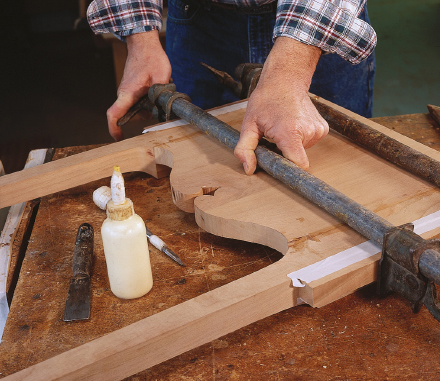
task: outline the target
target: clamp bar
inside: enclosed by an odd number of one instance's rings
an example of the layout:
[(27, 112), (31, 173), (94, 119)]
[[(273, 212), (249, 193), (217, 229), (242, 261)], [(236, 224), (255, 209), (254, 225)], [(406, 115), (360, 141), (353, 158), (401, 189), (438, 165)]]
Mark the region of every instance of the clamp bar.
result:
[(425, 179), (439, 187), (440, 187), (440, 162), (372, 128), (366, 124), (352, 118), (320, 102), (312, 97), (311, 99), (315, 106), (322, 116), (328, 123), (331, 129), (347, 137), (360, 146), (420, 177)]
[[(287, 159), (263, 146), (259, 145), (255, 151), (258, 165), (268, 173), (319, 206), (363, 235), (382, 246), (384, 235), (393, 225), (374, 213), (296, 165)], [(230, 148), (234, 149), (239, 139), (239, 132), (227, 124), (214, 117), (185, 99), (177, 98), (172, 104), (172, 111), (178, 116), (205, 132)], [(169, 89), (160, 93), (154, 102), (166, 107), (169, 97)], [(153, 85), (150, 95), (154, 93), (154, 87), (159, 85)]]

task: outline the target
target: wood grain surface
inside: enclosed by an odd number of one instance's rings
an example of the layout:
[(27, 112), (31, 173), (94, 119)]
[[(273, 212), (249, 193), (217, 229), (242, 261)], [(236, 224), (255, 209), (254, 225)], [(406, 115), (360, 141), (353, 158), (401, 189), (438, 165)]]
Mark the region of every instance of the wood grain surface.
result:
[[(224, 167), (233, 169), (228, 185), (237, 188), (241, 180), (239, 195), (246, 208), (234, 202), (225, 209), (221, 201), (230, 200), (228, 190), (214, 181), (211, 172), (177, 171), (171, 173), (172, 190), (167, 176), (159, 180), (138, 171), (127, 175), (127, 194), (134, 202), (137, 213), (147, 220), (148, 227), (166, 242), (189, 266), (180, 268), (152, 247), (151, 252), (155, 285), (151, 293), (135, 301), (123, 301), (112, 296), (109, 288), (98, 228), (104, 217), (102, 212), (93, 205), (91, 194), (99, 185), (108, 185), (108, 178), (48, 196), (43, 198), (16, 290), (4, 339), (0, 347), (1, 371), (3, 377), (159, 312), (279, 261), (282, 255), (269, 247), (235, 240), (243, 230), (247, 239), (263, 243), (286, 254), (295, 253), (300, 266), (316, 261), (329, 248), (327, 238), (334, 234), (339, 238), (331, 250), (336, 251), (363, 240), (314, 207), (267, 179), (262, 180), (271, 190), (249, 183), (257, 180), (242, 177), (239, 165), (231, 162), (232, 156), (219, 154), (214, 173), (224, 173)], [(440, 340), (438, 323), (425, 311), (413, 316), (406, 302), (394, 296), (379, 300), (369, 287), (321, 309), (300, 306), (271, 316), (136, 375), (131, 379), (219, 379), (320, 379), (381, 378), (434, 379), (438, 371), (438, 347)], [(331, 182), (336, 179), (342, 191), (362, 193), (366, 204), (397, 224), (433, 211), (438, 203), (438, 191), (423, 182), (386, 164), (356, 147), (340, 148), (341, 137), (334, 136), (326, 140), (325, 156), (311, 150), (313, 171)], [(93, 277), (92, 316), (88, 322), (63, 323), (62, 314), (70, 276), (71, 260), (76, 229), (84, 221), (95, 226), (96, 235)], [(167, 149), (161, 148), (155, 153), (159, 163), (176, 165), (198, 153), (197, 139), (205, 137), (194, 132), (189, 148), (183, 149), (179, 160), (170, 156)], [(278, 220), (272, 220), (264, 206), (272, 200), (286, 200), (278, 209), (271, 204), (271, 211), (278, 216), (289, 213), (290, 229), (283, 228), (282, 235), (269, 234), (280, 229)], [(196, 202), (196, 219), (207, 231), (214, 230), (228, 238), (214, 236), (197, 226), (193, 215), (176, 208), (172, 200), (184, 209), (190, 206), (188, 195), (212, 194), (216, 197), (207, 196), (199, 197)], [(328, 174), (336, 159), (341, 156), (348, 169)], [(182, 181), (203, 181), (192, 192), (182, 191)], [(312, 233), (301, 230), (308, 217), (302, 215), (303, 210), (311, 211)], [(58, 150), (57, 158), (79, 152), (81, 148)], [(240, 217), (230, 228), (224, 222), (233, 212)], [(361, 164), (351, 164), (354, 153), (362, 152)], [(260, 190), (258, 201), (250, 189), (256, 186)], [(219, 149), (215, 143), (207, 147), (210, 154)], [(251, 213), (260, 216), (260, 224), (252, 222)], [(392, 187), (385, 193), (382, 186)], [(411, 201), (415, 193), (418, 202)], [(210, 221), (206, 215), (216, 216)]]

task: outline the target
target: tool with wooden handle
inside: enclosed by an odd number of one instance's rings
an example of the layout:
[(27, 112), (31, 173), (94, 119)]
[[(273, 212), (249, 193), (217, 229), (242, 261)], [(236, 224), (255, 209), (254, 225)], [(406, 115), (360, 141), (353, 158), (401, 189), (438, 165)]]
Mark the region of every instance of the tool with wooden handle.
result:
[[(255, 151), (258, 165), (269, 174), (351, 227), (364, 236), (377, 243), (383, 247), (381, 273), (379, 279), (379, 292), (384, 293), (392, 290), (399, 293), (410, 301), (414, 312), (418, 311), (423, 303), (435, 318), (440, 321), (440, 306), (436, 294), (435, 283), (440, 284), (440, 241), (436, 239), (426, 240), (414, 233), (412, 225), (396, 227), (387, 221), (283, 157), (263, 146), (259, 145)], [(166, 110), (170, 110), (175, 114), (185, 120), (232, 149), (234, 149), (239, 139), (239, 132), (223, 122), (188, 101), (187, 96), (176, 92), (174, 84), (161, 85), (157, 84), (151, 87), (149, 91), (149, 97), (152, 102)]]

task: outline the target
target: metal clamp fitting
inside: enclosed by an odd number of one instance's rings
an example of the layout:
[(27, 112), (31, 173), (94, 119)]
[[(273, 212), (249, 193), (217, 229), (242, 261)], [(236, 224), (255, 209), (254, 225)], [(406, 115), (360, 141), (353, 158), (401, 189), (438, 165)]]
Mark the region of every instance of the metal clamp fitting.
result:
[[(189, 96), (183, 93), (176, 92), (176, 86), (173, 82), (168, 84), (155, 84), (150, 87), (148, 94), (149, 99), (155, 104), (155, 108), (153, 110), (153, 115), (161, 122), (170, 120), (176, 118), (176, 115), (172, 111), (172, 105), (174, 101), (178, 98), (182, 98), (186, 100), (191, 101)], [(159, 102), (159, 97), (164, 97), (166, 103), (165, 108), (162, 108)]]
[(414, 228), (412, 224), (406, 224), (399, 227), (393, 228), (384, 235), (382, 256), (379, 262), (379, 274), (377, 286), (377, 293), (384, 294), (390, 291), (394, 291), (409, 300), (412, 306), (413, 312), (418, 312), (423, 303), (433, 316), (440, 321), (440, 305), (438, 301), (434, 282), (439, 282), (439, 277), (436, 269), (439, 265), (440, 254), (438, 253), (440, 246), (440, 241), (437, 239), (425, 240), (421, 237), (413, 232)]
[(263, 64), (253, 63), (245, 63), (237, 66), (235, 70), (235, 76), (239, 81), (242, 84), (241, 93), (239, 96), (242, 100), (243, 99), (249, 98), (252, 93), (255, 89), (257, 85), (260, 78), (263, 67)]

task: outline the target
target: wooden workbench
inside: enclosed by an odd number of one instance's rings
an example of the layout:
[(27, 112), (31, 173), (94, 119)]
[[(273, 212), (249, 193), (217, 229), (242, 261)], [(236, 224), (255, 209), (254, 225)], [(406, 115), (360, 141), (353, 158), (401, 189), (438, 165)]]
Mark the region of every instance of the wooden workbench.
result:
[[(0, 376), (5, 376), (96, 338), (258, 270), (279, 259), (281, 254), (262, 246), (213, 236), (201, 230), (194, 221), (193, 215), (181, 211), (173, 205), (168, 178), (156, 179), (142, 173), (133, 173), (126, 177), (127, 195), (133, 200), (136, 212), (146, 220), (150, 229), (164, 240), (187, 264), (187, 268), (181, 268), (151, 246), (150, 251), (154, 277), (154, 289), (144, 298), (128, 301), (119, 300), (110, 293), (103, 254), (99, 249), (101, 239), (99, 229), (106, 215), (93, 204), (91, 196), (93, 190), (102, 185), (108, 185), (109, 178), (42, 198), (17, 283), (6, 328), (0, 348)], [(433, 319), (426, 309), (414, 315), (407, 302), (394, 294), (382, 299), (375, 295), (375, 285), (371, 285), (320, 310), (304, 305), (274, 315), (133, 376), (132, 380), (214, 380), (373, 379), (438, 379), (440, 372), (440, 323)], [(71, 262), (77, 227), (83, 222), (90, 222), (95, 228), (95, 259), (93, 268), (91, 317), (89, 321), (66, 323), (62, 321), (65, 299), (71, 275)], [(440, 151), (439, 128), (427, 114), (374, 119), (376, 121)], [(30, 203), (14, 243), (14, 252), (17, 257), (32, 215)], [(92, 148), (87, 146), (57, 149), (54, 160)]]

